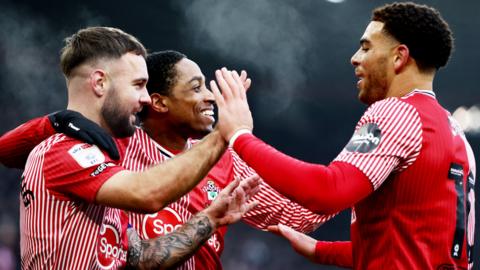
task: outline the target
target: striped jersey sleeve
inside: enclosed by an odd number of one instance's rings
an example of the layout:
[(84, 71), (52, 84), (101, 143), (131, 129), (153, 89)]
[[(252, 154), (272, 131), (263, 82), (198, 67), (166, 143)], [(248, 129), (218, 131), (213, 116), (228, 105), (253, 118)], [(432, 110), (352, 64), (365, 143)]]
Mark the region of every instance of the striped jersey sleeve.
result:
[(63, 135), (59, 141), (55, 144), (45, 153), (44, 164), (45, 187), (58, 198), (66, 200), (81, 199), (91, 203), (95, 201), (96, 194), (102, 185), (111, 177), (118, 172), (125, 169), (118, 165), (96, 146), (81, 142)]
[[(313, 231), (326, 221), (336, 215), (320, 215), (316, 214), (283, 196), (262, 180), (260, 187), (260, 191), (250, 200), (255, 200), (259, 202), (257, 206), (245, 214), (242, 220), (248, 224), (256, 228), (265, 230), (268, 226), (280, 224), (288, 225), (296, 230), (303, 232), (309, 232)], [(233, 159), (234, 173), (235, 177), (243, 179), (257, 173), (250, 167), (230, 148)]]
[(420, 117), (416, 109), (411, 105), (397, 98), (389, 98), (372, 104), (357, 124), (355, 131), (352, 137), (340, 154), (336, 157), (335, 161), (340, 161), (348, 163), (360, 169), (370, 180), (375, 190), (379, 187), (392, 172), (399, 172), (405, 169), (413, 163), (419, 155), (422, 144), (422, 125)]

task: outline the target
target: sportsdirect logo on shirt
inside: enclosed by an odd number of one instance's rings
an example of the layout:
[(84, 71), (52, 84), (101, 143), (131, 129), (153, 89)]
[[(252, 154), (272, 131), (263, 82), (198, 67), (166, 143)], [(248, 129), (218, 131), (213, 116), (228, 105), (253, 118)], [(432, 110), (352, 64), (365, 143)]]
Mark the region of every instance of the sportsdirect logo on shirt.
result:
[(380, 143), (381, 141), (382, 134), (381, 130), (376, 123), (366, 123), (356, 131), (350, 140), (346, 147), (346, 150), (351, 152), (366, 153), (373, 151)]
[(182, 220), (178, 213), (170, 207), (163, 208), (163, 210), (153, 214), (146, 215), (143, 219), (143, 233), (144, 238), (154, 238), (158, 236), (162, 236), (168, 234), (172, 232), (178, 228), (183, 224)]
[(125, 265), (127, 260), (127, 251), (123, 249), (121, 241), (118, 230), (113, 226), (107, 224), (103, 224), (100, 233), (97, 244), (97, 261), (99, 265), (102, 269), (111, 269), (116, 263), (121, 265)]

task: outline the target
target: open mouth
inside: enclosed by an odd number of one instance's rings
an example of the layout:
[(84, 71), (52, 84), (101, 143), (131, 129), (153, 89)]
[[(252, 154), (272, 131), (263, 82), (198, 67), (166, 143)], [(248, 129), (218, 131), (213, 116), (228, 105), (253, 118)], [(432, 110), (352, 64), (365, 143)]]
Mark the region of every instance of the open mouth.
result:
[(210, 121), (214, 122), (215, 121), (214, 114), (215, 116), (213, 109), (205, 109), (207, 110), (202, 110), (201, 113), (202, 116), (207, 117)]
[(360, 87), (360, 85), (362, 82), (364, 78), (362, 74), (356, 72), (355, 75), (358, 79), (357, 84), (356, 83), (357, 87)]

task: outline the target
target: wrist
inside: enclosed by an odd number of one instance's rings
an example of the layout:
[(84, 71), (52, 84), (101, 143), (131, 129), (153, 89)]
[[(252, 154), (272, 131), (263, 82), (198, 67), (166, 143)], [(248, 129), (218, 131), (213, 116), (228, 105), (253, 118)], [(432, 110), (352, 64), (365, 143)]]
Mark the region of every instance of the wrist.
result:
[(241, 129), (237, 129), (229, 138), (229, 142), (228, 145), (233, 148), (235, 142), (238, 137), (244, 134), (252, 134), (252, 131), (250, 129), (246, 128), (239, 128)]
[(198, 213), (198, 216), (202, 216), (207, 218), (213, 231), (217, 230), (217, 229), (219, 226), (219, 221), (214, 214), (210, 210), (208, 206), (207, 208), (206, 208)]

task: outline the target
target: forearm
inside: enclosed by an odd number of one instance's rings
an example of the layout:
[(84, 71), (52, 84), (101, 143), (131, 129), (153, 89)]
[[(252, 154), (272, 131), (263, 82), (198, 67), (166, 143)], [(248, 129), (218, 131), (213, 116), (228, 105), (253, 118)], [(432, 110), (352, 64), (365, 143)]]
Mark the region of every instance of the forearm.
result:
[(159, 211), (172, 202), (177, 200), (192, 189), (208, 172), (218, 160), (226, 148), (226, 144), (216, 131), (206, 137), (200, 142), (184, 153), (177, 156), (167, 161), (154, 166), (143, 172), (134, 172), (125, 170), (117, 173), (108, 179), (99, 189), (96, 195), (96, 203), (126, 210), (144, 213), (154, 213)]
[(259, 139), (249, 134), (243, 134), (235, 141), (234, 148), (241, 158), (258, 173), (261, 178), (271, 186), (285, 196), (316, 213), (321, 214), (331, 214), (350, 207), (373, 191), (373, 187), (367, 177), (360, 171), (351, 165), (340, 162), (333, 163), (328, 166), (307, 163), (288, 156), (276, 150)]
[(154, 239), (140, 240), (133, 229), (128, 229), (129, 247), (127, 262), (129, 268), (140, 269), (166, 269), (174, 266), (186, 260), (193, 255), (198, 248), (209, 238), (216, 229), (214, 222), (202, 211), (196, 215), (178, 229), (171, 233)]
[(23, 168), (25, 164), (29, 154), (33, 148), (45, 139), (56, 133), (47, 117), (45, 116), (33, 119), (18, 127), (6, 133), (0, 137), (0, 162), (8, 167), (15, 168)]
[(142, 185), (145, 189), (145, 193), (157, 201), (159, 209), (177, 200), (186, 193), (196, 186), (206, 175), (217, 162), (224, 152), (226, 148), (226, 143), (219, 134), (218, 132), (212, 132), (200, 142), (196, 144), (189, 150), (175, 157), (140, 174), (148, 182), (142, 182)]
[(339, 241), (333, 242), (319, 241), (316, 243), (314, 261), (320, 264), (333, 265), (341, 267), (351, 268), (353, 267), (352, 250), (351, 241)]

